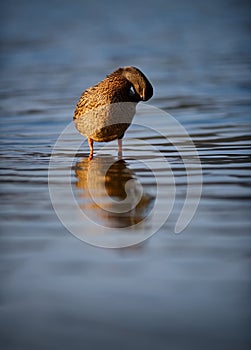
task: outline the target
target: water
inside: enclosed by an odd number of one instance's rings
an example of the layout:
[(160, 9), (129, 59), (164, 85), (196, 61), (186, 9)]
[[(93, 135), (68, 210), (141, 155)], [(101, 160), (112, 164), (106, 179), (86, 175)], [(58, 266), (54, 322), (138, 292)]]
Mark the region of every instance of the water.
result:
[[(1, 278), (2, 282), (1, 315), (1, 344), (4, 349), (55, 349), (59, 348), (94, 349), (101, 347), (112, 349), (144, 348), (149, 349), (208, 349), (248, 349), (250, 344), (249, 326), (250, 318), (250, 136), (250, 9), (247, 1), (189, 2), (184, 1), (124, 2), (38, 1), (4, 1), (1, 13), (1, 156), (2, 160), (1, 181)], [(160, 152), (171, 166), (176, 184), (176, 201), (170, 218), (154, 236), (143, 244), (125, 249), (100, 249), (82, 242), (69, 233), (61, 223), (53, 210), (48, 189), (48, 167), (53, 146), (59, 135), (72, 119), (75, 106), (81, 92), (101, 79), (116, 68), (125, 65), (139, 66), (153, 83), (155, 90), (154, 96), (149, 103), (174, 116), (186, 129), (192, 138), (199, 153), (203, 172), (203, 193), (195, 217), (181, 234), (177, 235), (173, 231), (186, 191), (186, 175), (181, 156), (166, 139), (143, 128), (133, 126), (126, 134), (124, 158), (118, 161), (115, 144), (109, 144), (103, 152), (97, 144), (98, 153), (92, 166), (97, 175), (107, 159), (115, 159), (110, 175), (113, 183), (121, 172), (126, 179), (136, 179), (143, 187), (144, 199), (136, 214), (104, 216), (93, 207), (87, 212), (102, 224), (117, 228), (142, 220), (153, 207), (156, 189), (153, 170), (160, 176), (166, 167), (156, 165)], [(86, 144), (75, 154), (70, 150), (71, 141), (79, 138), (76, 131), (66, 141), (62, 156), (66, 163), (55, 178), (63, 189), (70, 171), (73, 192), (82, 208), (88, 207), (85, 181), (88, 149)], [(134, 142), (135, 137), (156, 147), (159, 154), (138, 147)], [(125, 195), (119, 181), (115, 187), (107, 185), (114, 196), (123, 199)], [(163, 195), (161, 201), (164, 209), (168, 202)], [(152, 169), (146, 168), (145, 161), (151, 162)], [(62, 208), (70, 204), (62, 198)], [(69, 162), (74, 156), (74, 164), (70, 169)], [(159, 127), (165, 131), (165, 125)]]

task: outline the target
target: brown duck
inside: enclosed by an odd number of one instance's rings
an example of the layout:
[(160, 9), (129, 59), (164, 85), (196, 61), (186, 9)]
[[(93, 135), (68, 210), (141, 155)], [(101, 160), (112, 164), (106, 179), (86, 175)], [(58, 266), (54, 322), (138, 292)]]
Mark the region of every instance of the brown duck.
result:
[(109, 75), (103, 80), (94, 86), (89, 88), (83, 92), (77, 105), (74, 115), (74, 120), (76, 127), (80, 133), (87, 137), (90, 149), (89, 159), (93, 159), (93, 141), (102, 142), (112, 141), (118, 138), (118, 145), (120, 155), (122, 151), (122, 139), (126, 130), (130, 125), (134, 115), (137, 103), (141, 101), (147, 101), (153, 96), (153, 88), (151, 84), (144, 74), (136, 67), (128, 66), (130, 67), (119, 68)]

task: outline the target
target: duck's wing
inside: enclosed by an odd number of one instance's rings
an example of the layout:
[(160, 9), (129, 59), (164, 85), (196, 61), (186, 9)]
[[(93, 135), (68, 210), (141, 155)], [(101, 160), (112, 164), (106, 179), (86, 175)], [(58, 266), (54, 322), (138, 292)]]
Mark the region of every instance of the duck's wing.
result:
[(98, 109), (98, 108), (107, 104), (111, 103), (110, 99), (110, 95), (108, 91), (108, 85), (107, 87), (104, 81), (103, 81), (98, 84), (85, 90), (82, 94), (77, 104), (74, 115), (74, 119), (78, 119), (79, 118), (88, 112), (92, 110)]

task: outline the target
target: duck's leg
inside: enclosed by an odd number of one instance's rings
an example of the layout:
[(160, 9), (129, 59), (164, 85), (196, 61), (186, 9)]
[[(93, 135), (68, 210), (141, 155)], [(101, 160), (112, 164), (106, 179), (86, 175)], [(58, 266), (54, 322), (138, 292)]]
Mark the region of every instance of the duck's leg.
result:
[(93, 149), (94, 151), (93, 146), (93, 139), (89, 138), (88, 137), (88, 142), (90, 150), (89, 156), (88, 159), (91, 160), (93, 159)]
[(121, 158), (122, 156), (122, 150), (123, 152), (122, 145), (122, 138), (120, 139), (118, 139), (118, 157)]

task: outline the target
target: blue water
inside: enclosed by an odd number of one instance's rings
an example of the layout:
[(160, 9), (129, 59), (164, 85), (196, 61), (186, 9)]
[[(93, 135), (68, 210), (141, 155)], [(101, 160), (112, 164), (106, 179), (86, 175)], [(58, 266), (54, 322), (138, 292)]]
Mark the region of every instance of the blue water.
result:
[[(131, 1), (47, 1), (10, 0), (2, 2), (1, 19), (1, 156), (2, 160), (1, 179), (1, 348), (6, 349), (147, 349), (248, 349), (250, 345), (250, 187), (250, 67), (250, 6), (248, 1)], [(59, 135), (72, 119), (75, 106), (83, 90), (99, 81), (119, 66), (136, 65), (148, 76), (154, 87), (154, 96), (148, 103), (171, 114), (184, 126), (192, 138), (200, 155), (203, 173), (203, 192), (196, 215), (187, 228), (179, 235), (173, 233), (173, 223), (177, 217), (180, 202), (184, 200), (186, 174), (178, 155), (166, 140), (144, 129), (133, 127), (128, 130), (126, 138), (130, 144), (135, 136), (156, 146), (171, 164), (177, 187), (177, 205), (170, 220), (152, 237), (140, 245), (122, 249), (102, 249), (86, 244), (69, 233), (59, 220), (52, 207), (48, 189), (48, 167), (53, 146)], [(132, 144), (125, 149), (123, 171), (138, 178), (144, 186), (150, 208), (156, 189), (152, 172), (132, 159)], [(87, 206), (82, 175), (72, 170), (72, 189), (82, 206)], [(82, 150), (74, 155), (76, 163), (83, 162), (83, 171), (89, 147), (85, 144)], [(56, 180), (64, 186), (66, 169), (61, 169)], [(116, 157), (116, 146), (108, 146), (108, 156)], [(105, 218), (105, 223), (116, 227), (115, 218)], [(155, 160), (152, 153), (146, 151), (141, 158)], [(63, 156), (68, 162), (69, 152), (67, 145), (68, 139)], [(135, 145), (136, 156), (142, 155)], [(131, 218), (123, 217), (124, 222)]]

